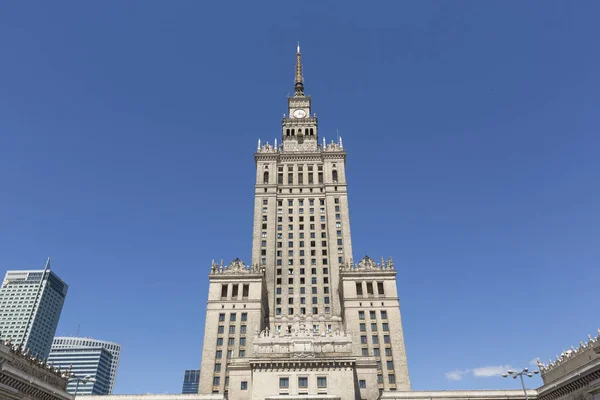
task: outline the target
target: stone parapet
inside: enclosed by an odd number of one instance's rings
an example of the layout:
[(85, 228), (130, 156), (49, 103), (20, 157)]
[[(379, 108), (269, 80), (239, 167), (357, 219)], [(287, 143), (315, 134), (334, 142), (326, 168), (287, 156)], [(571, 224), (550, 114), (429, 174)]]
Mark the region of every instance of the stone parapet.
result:
[[(380, 399), (384, 400), (525, 400), (525, 394), (523, 390), (446, 390), (442, 391), (406, 391), (382, 392)], [(536, 400), (538, 397), (538, 390), (527, 389), (527, 395), (530, 400)]]

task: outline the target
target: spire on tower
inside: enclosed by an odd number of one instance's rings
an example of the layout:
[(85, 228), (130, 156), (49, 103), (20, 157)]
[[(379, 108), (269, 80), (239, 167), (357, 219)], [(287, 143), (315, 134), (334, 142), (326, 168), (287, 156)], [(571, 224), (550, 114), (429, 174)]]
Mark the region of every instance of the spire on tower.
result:
[(303, 78), (302, 74), (302, 70), (301, 55), (299, 41), (297, 46), (296, 63), (295, 86), (295, 96), (304, 96)]

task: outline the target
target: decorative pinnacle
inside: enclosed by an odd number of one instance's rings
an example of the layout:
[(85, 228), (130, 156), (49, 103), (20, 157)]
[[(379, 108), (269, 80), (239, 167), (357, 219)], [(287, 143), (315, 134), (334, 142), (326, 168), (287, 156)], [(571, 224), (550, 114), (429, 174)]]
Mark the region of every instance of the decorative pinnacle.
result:
[(299, 41), (297, 46), (296, 63), (295, 86), (295, 96), (304, 96), (304, 92), (302, 70), (301, 55)]

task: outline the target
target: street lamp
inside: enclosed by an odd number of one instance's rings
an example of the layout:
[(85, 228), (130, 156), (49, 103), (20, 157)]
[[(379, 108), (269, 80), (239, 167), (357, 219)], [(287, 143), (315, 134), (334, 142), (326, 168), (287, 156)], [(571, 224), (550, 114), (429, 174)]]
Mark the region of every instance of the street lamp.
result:
[(76, 396), (78, 392), (78, 388), (80, 383), (82, 384), (86, 384), (89, 382), (94, 383), (92, 382), (96, 382), (96, 379), (91, 377), (91, 375), (87, 375), (84, 377), (79, 377), (72, 373), (68, 376), (68, 380), (72, 380), (72, 379), (76, 380), (76, 386), (74, 396)]
[(537, 370), (531, 371), (530, 372), (528, 368), (524, 368), (521, 372), (511, 371), (513, 370), (509, 370), (505, 373), (501, 375), (505, 378), (509, 377), (507, 376), (512, 376), (515, 380), (519, 376), (521, 381), (523, 390), (525, 394), (525, 400), (529, 400), (528, 397), (524, 381), (523, 376), (524, 375), (531, 377), (535, 374), (537, 374), (540, 372)]

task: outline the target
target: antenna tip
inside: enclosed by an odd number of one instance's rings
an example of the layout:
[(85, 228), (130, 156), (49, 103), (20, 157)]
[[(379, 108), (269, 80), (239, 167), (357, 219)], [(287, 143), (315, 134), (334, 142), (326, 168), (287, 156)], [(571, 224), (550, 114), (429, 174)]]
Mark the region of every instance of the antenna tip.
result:
[(297, 47), (297, 53), (300, 53), (300, 45), (298, 40)]

